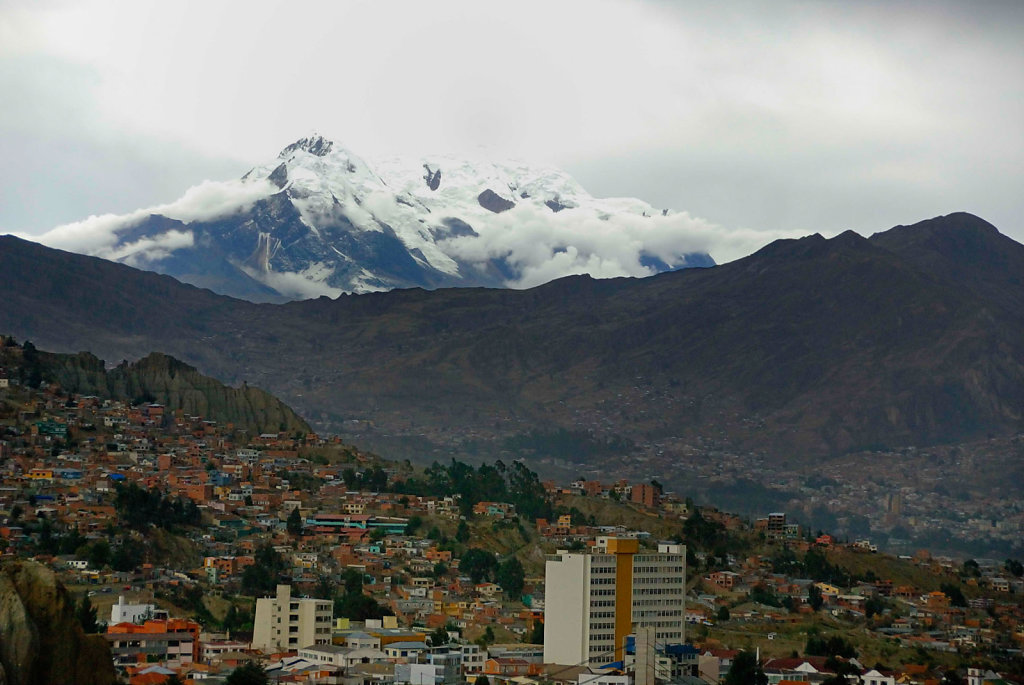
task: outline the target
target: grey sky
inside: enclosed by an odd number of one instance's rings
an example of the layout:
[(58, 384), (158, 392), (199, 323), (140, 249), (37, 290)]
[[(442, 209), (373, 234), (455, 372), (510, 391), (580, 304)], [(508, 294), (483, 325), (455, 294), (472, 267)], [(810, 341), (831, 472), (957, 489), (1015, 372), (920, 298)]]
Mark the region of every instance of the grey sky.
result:
[(232, 179), (314, 129), (364, 156), (481, 151), (561, 166), (595, 196), (632, 196), (703, 217), (726, 232), (752, 228), (773, 235), (858, 230), (864, 234), (958, 210), (975, 212), (1021, 242), (1024, 168), (1024, 3), (767, 2), (763, 3), (646, 2), (291, 2), (97, 2), (9, 3), (0, 1), (0, 175), (0, 231), (39, 234), (60, 223), (172, 201), (205, 179)]

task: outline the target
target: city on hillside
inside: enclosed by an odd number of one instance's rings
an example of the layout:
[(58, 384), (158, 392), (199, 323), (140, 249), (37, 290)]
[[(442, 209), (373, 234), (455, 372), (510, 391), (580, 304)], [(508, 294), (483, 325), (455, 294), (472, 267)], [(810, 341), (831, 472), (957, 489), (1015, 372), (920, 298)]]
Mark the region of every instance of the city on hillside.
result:
[[(136, 403), (68, 392), (55, 384), (22, 377), (14, 368), (0, 368), (0, 548), (4, 562), (35, 565), (69, 590), (78, 631), (102, 636), (119, 679), (131, 684), (291, 682), (357, 685), (499, 685), (814, 684), (914, 685), (1024, 682), (1024, 567), (1016, 559), (954, 558), (919, 549), (903, 555), (885, 554), (872, 539), (807, 527), (782, 510), (747, 518), (695, 503), (685, 492), (668, 492), (659, 482), (586, 475), (567, 482), (543, 481), (520, 461), (465, 464), (455, 459), (425, 467), (378, 458), (330, 436), (296, 431), (252, 432), (143, 399)], [(887, 514), (917, 506), (910, 498), (890, 502)]]

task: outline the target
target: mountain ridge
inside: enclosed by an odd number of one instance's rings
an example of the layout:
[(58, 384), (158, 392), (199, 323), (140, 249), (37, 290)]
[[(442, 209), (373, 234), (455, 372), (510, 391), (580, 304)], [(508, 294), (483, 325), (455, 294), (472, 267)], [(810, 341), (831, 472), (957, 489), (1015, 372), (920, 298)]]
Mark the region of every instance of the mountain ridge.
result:
[[(128, 350), (160, 348), (232, 383), (244, 376), (282, 397), (320, 428), (362, 427), (364, 442), (380, 435), (409, 436), (457, 448), (470, 435), (486, 443), (536, 427), (544, 431), (564, 427), (646, 441), (665, 439), (722, 441), (735, 447), (811, 458), (881, 445), (928, 444), (1018, 432), (1024, 425), (1024, 329), (1013, 268), (1024, 258), (1024, 248), (971, 215), (956, 214), (931, 220), (953, 225), (979, 244), (978, 254), (1004, 255), (984, 268), (965, 263), (961, 276), (920, 266), (921, 253), (931, 250), (950, 263), (958, 258), (953, 246), (932, 243), (930, 230), (912, 232), (915, 238), (841, 236), (780, 241), (750, 256), (722, 266), (665, 273), (641, 279), (569, 277), (527, 290), (477, 289), (409, 290), (259, 306), (169, 284), (160, 335), (125, 302), (107, 312), (96, 304), (115, 297), (92, 294), (93, 317), (110, 316), (112, 324), (99, 332), (82, 325), (82, 287), (69, 288), (80, 303), (39, 302), (22, 288), (0, 306), (0, 325), (22, 337), (45, 338), (50, 346), (90, 340), (109, 358), (132, 358)], [(67, 266), (87, 258), (50, 252), (44, 256), (71, 277), (102, 265)], [(136, 272), (116, 292), (160, 290), (163, 284)], [(0, 238), (0, 267), (15, 269), (10, 252), (19, 245)], [(40, 258), (26, 282), (41, 276)]]

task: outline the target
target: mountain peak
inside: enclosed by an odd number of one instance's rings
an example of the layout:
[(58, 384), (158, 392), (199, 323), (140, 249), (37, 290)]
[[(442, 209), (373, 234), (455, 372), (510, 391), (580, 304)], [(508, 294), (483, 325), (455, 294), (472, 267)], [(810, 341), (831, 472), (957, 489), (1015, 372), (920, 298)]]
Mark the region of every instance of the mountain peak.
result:
[[(122, 217), (109, 242), (91, 252), (161, 272), (220, 293), (259, 301), (309, 298), (398, 288), (468, 286), (529, 287), (566, 274), (587, 271), (600, 276), (642, 276), (695, 265), (713, 265), (712, 257), (693, 247), (706, 226), (687, 214), (656, 209), (638, 198), (594, 198), (564, 171), (515, 160), (491, 161), (445, 156), (367, 161), (337, 142), (312, 132), (281, 149), (278, 156), (252, 168), (240, 180), (209, 185), (218, 200), (198, 202), (190, 196), (148, 211), (150, 218)], [(615, 241), (599, 237), (614, 232)]]
[(310, 135), (312, 136), (302, 138), (284, 148), (279, 154), (279, 158), (283, 158), (298, 150), (304, 151), (319, 157), (323, 157), (329, 154), (334, 146), (334, 142), (317, 134)]

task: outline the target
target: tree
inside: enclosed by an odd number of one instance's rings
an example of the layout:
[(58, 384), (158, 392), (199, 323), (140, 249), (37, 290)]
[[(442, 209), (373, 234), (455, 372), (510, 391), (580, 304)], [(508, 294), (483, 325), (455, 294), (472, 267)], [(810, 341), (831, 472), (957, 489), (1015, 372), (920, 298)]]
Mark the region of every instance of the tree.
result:
[(99, 540), (90, 547), (88, 560), (90, 567), (97, 569), (104, 567), (110, 560), (111, 555), (109, 543), (105, 540)]
[(428, 635), (429, 643), (431, 647), (436, 647), (449, 644), (450, 640), (446, 626), (440, 626)]
[(242, 665), (234, 669), (225, 680), (225, 685), (268, 685), (269, 680), (264, 669), (257, 664), (251, 662)]
[(857, 651), (852, 643), (848, 642), (839, 635), (833, 635), (827, 638), (812, 635), (809, 637), (805, 647), (805, 655), (813, 656), (840, 657), (847, 659), (853, 658), (857, 656)]
[(343, 617), (359, 621), (364, 621), (368, 619), (379, 619), (386, 615), (391, 615), (391, 611), (379, 604), (374, 598), (360, 592), (346, 594), (334, 600), (334, 617)]
[(76, 612), (76, 616), (84, 632), (90, 634), (99, 632), (99, 624), (97, 620), (97, 609), (93, 607), (87, 593), (77, 608)]
[(422, 525), (423, 521), (421, 516), (414, 515), (408, 519), (406, 526), (405, 534), (408, 536), (413, 536)]
[(345, 594), (362, 594), (363, 574), (355, 569), (349, 568), (345, 570), (342, 578)]
[(442, 578), (448, 571), (448, 566), (443, 562), (439, 561), (434, 565), (432, 573), (435, 580)]
[(468, 574), (474, 584), (478, 584), (491, 577), (497, 565), (494, 555), (490, 552), (479, 548), (470, 548), (460, 557), (459, 571)]
[(835, 675), (823, 681), (822, 685), (848, 685), (849, 681), (849, 676), (859, 676), (860, 670), (853, 664), (844, 660), (840, 660), (835, 657), (831, 657), (826, 662), (826, 667), (834, 669)]
[(873, 595), (865, 601), (865, 617), (870, 618), (874, 615), (881, 615), (886, 607), (885, 602), (877, 595)]
[(281, 574), (285, 569), (286, 563), (270, 544), (264, 544), (256, 550), (254, 557), (255, 563), (246, 567), (242, 574), (241, 584), (243, 592), (253, 596), (261, 594), (268, 594), (274, 592), (278, 583)]
[(486, 675), (478, 675), (474, 682), (474, 685), (489, 685), (489, 680)]
[(456, 530), (455, 537), (456, 541), (463, 543), (467, 542), (470, 538), (470, 531), (466, 521), (462, 520), (461, 519)]
[(725, 685), (767, 685), (768, 680), (754, 653), (742, 650), (734, 659), (729, 671), (724, 681)]
[(294, 535), (298, 535), (302, 533), (303, 526), (300, 512), (298, 507), (292, 509), (287, 519), (286, 526), (288, 533)]
[(965, 679), (955, 670), (951, 669), (944, 672), (942, 679), (940, 681), (940, 685), (964, 685)]
[(502, 588), (507, 595), (513, 598), (518, 598), (523, 591), (525, 574), (522, 564), (517, 558), (513, 556), (498, 566), (495, 575), (495, 580)]
[(728, 621), (730, 618), (730, 613), (726, 605), (719, 608), (716, 617), (718, 621)]
[(320, 599), (331, 599), (334, 595), (334, 585), (329, 576), (325, 574), (321, 574), (318, 579), (313, 591), (313, 597)]
[(823, 598), (821, 590), (818, 586), (812, 584), (808, 588), (808, 603), (815, 612), (819, 611), (823, 605)]
[(966, 599), (960, 587), (951, 583), (940, 583), (940, 590), (949, 598), (952, 605), (960, 607), (966, 607), (968, 604)]
[(527, 640), (527, 643), (532, 644), (544, 644), (544, 623), (542, 620), (534, 619), (531, 631)]

